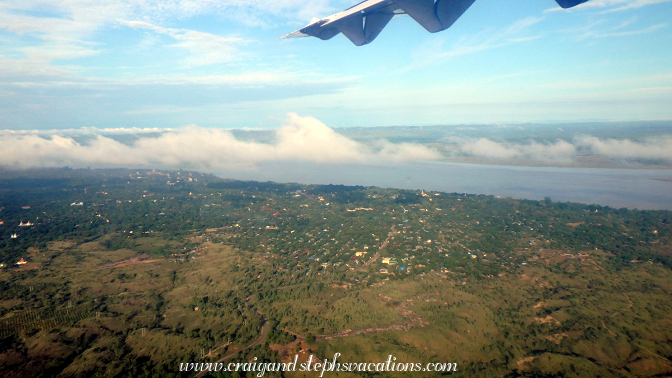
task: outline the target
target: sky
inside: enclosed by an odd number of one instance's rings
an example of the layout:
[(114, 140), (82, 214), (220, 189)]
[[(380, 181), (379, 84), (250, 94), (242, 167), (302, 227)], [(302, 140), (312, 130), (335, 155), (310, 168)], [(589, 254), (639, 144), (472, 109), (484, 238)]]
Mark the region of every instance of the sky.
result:
[[(352, 0), (0, 0), (0, 146), (0, 165), (25, 166), (17, 156), (34, 155), (34, 165), (56, 165), (89, 160), (110, 166), (154, 161), (148, 152), (128, 152), (125, 146), (97, 134), (130, 131), (167, 131), (165, 137), (145, 141), (147, 150), (172, 152), (169, 162), (201, 161), (174, 151), (185, 140), (210, 152), (243, 148), (253, 161), (294, 158), (309, 155), (312, 162), (326, 159), (314, 154), (296, 154), (296, 148), (341, 146), (325, 160), (378, 158), (396, 160), (439, 159), (437, 152), (420, 145), (382, 143), (365, 147), (332, 131), (354, 126), (490, 124), (539, 122), (672, 120), (672, 0), (593, 0), (570, 10), (561, 10), (553, 0), (477, 0), (451, 28), (439, 33), (428, 33), (408, 16), (394, 18), (372, 44), (356, 48), (342, 34), (326, 42), (315, 38), (283, 39), (278, 38), (304, 26), (314, 17), (324, 17), (356, 4)], [(237, 140), (225, 130), (239, 128), (276, 129), (279, 142), (272, 146), (256, 145)], [(76, 131), (96, 134), (99, 150), (90, 151), (65, 134)], [(487, 141), (465, 141), (470, 150), (499, 151)], [(564, 156), (581, 143), (552, 145)], [(613, 145), (619, 141), (597, 140), (592, 145)], [(222, 163), (236, 155), (225, 153)], [(41, 132), (52, 136), (32, 139)], [(516, 146), (501, 147), (515, 152)]]
[(0, 1), (0, 129), (136, 128), (171, 128), (189, 125), (222, 128), (279, 128), (289, 112), (317, 118), (331, 127), (597, 120), (672, 119), (672, 3), (668, 0), (593, 0), (572, 10), (561, 10), (552, 0), (478, 0), (450, 29), (436, 34), (428, 33), (407, 16), (395, 18), (372, 44), (356, 48), (342, 34), (327, 42), (313, 38), (283, 39), (279, 37), (306, 25), (313, 16), (324, 17), (357, 3), (343, 0), (283, 0), (279, 1), (205, 0), (6, 0)]

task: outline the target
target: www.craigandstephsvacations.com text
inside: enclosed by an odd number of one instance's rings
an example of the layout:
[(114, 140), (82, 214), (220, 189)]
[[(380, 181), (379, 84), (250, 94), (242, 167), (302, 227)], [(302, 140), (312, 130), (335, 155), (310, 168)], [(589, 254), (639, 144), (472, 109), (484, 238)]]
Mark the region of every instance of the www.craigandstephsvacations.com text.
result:
[(295, 371), (309, 371), (320, 372), (319, 376), (322, 377), (325, 372), (431, 372), (457, 372), (457, 363), (426, 363), (396, 362), (396, 357), (389, 355), (386, 362), (371, 362), (349, 363), (336, 361), (341, 353), (336, 353), (330, 362), (328, 358), (323, 361), (317, 360), (311, 354), (306, 362), (298, 363), (298, 355), (295, 355), (293, 362), (284, 363), (256, 362), (256, 356), (252, 362), (240, 363), (181, 363), (179, 368), (180, 372), (203, 372), (207, 371), (218, 372), (257, 372), (256, 377), (263, 377), (266, 372)]

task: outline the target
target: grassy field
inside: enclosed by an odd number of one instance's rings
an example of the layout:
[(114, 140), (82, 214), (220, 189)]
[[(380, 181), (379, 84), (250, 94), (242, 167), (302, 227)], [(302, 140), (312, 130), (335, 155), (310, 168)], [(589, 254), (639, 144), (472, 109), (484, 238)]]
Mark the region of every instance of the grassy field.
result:
[[(100, 268), (103, 264), (125, 261), (146, 249), (161, 247), (161, 241), (144, 240), (143, 248), (109, 250), (98, 242), (60, 242), (50, 244), (46, 250), (33, 253), (33, 267), (1, 272), (3, 281), (12, 276), (11, 292), (4, 293), (1, 302), (4, 345), (0, 358), (3, 376), (15, 376), (49, 370), (58, 361), (62, 376), (113, 375), (129, 363), (175, 370), (178, 361), (208, 361), (243, 348), (257, 337), (262, 325), (256, 309), (267, 315), (275, 330), (283, 329), (303, 337), (317, 336), (317, 342), (302, 346), (322, 359), (341, 353), (342, 362), (382, 362), (391, 354), (400, 362), (457, 362), (458, 374), (484, 376), (542, 374), (625, 376), (653, 376), (672, 372), (672, 364), (665, 356), (672, 356), (672, 277), (669, 270), (653, 264), (636, 264), (617, 272), (610, 269), (605, 254), (598, 251), (579, 259), (563, 257), (560, 251), (545, 250), (528, 256), (530, 262), (516, 272), (471, 282), (458, 275), (431, 273), (404, 280), (385, 281), (373, 287), (335, 285), (339, 281), (328, 275), (295, 283), (278, 270), (269, 254), (244, 252), (196, 236), (192, 241), (199, 247), (183, 261), (172, 257), (129, 262), (112, 268)], [(13, 370), (31, 360), (28, 370)], [(283, 286), (272, 285), (273, 280), (290, 283)], [(261, 352), (258, 347), (239, 358)]]

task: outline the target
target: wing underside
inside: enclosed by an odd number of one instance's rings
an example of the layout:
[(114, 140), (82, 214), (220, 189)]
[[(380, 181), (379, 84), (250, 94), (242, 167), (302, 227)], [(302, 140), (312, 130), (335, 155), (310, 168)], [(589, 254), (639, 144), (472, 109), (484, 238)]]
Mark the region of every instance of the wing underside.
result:
[[(373, 41), (392, 18), (398, 15), (408, 15), (429, 32), (433, 33), (448, 29), (476, 0), (367, 0), (334, 15), (321, 19), (315, 19), (305, 27), (280, 38), (313, 37), (328, 40), (341, 33), (357, 46), (365, 45)], [(555, 0), (563, 8), (570, 8), (589, 0)]]

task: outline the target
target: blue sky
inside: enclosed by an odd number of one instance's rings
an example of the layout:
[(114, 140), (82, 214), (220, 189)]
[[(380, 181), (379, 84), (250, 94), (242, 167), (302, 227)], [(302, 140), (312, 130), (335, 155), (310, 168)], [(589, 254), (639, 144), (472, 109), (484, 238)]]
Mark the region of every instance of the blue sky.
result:
[(327, 42), (312, 38), (282, 40), (278, 38), (307, 24), (313, 16), (323, 17), (355, 5), (356, 1), (303, 0), (259, 1), (228, 0), (3, 0), (0, 4), (0, 130), (41, 130), (94, 128), (177, 128), (192, 124), (204, 128), (279, 128), (291, 113), (313, 117), (330, 127), (605, 120), (672, 119), (672, 3), (668, 0), (594, 0), (571, 10), (560, 10), (553, 0), (478, 0), (449, 30), (431, 35), (408, 17), (395, 18), (372, 44), (357, 48), (341, 35)]

